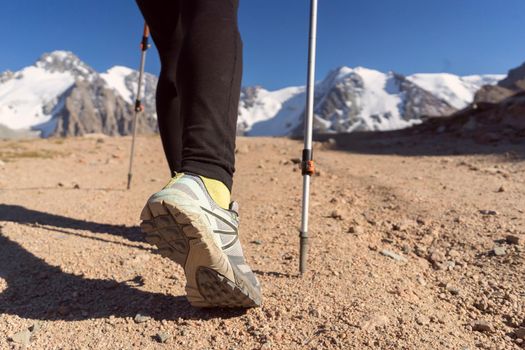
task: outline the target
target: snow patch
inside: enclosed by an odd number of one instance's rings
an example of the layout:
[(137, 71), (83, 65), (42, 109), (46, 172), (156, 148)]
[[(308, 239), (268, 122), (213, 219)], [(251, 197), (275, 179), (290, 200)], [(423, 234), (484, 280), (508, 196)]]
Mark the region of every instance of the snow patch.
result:
[(239, 110), (239, 117), (238, 122), (248, 126), (245, 130), (246, 133), (253, 136), (260, 135), (286, 135), (295, 126), (303, 110), (305, 98), (304, 94), (305, 90), (304, 87), (289, 87), (271, 92), (261, 88), (256, 89), (256, 97), (253, 105), (248, 107), (241, 103)]
[(455, 108), (460, 109), (464, 108), (473, 101), (475, 93), (484, 85), (493, 85), (506, 76), (504, 75), (474, 75), (462, 77), (446, 73), (424, 73), (407, 76), (407, 79), (422, 88), (432, 93), (436, 96), (446, 101)]
[[(300, 117), (304, 109), (306, 96), (304, 87), (291, 87), (271, 92), (264, 90), (260, 90), (260, 96), (254, 107), (255, 113), (250, 109), (249, 115), (250, 119), (243, 117), (243, 120), (248, 120), (251, 126), (248, 130), (247, 134), (251, 136), (262, 136), (266, 135), (281, 136), (288, 135), (297, 126), (300, 121)], [(241, 116), (246, 115), (241, 111)]]
[(132, 91), (126, 86), (126, 78), (131, 75), (135, 71), (127, 67), (121, 66), (114, 66), (105, 73), (100, 74), (100, 75), (108, 85), (109, 87), (113, 89), (127, 102), (131, 104), (135, 101), (133, 101), (134, 96)]
[(61, 73), (59, 72), (51, 73), (42, 68), (34, 66), (30, 66), (16, 73), (13, 78), (6, 81), (0, 85), (0, 124), (3, 124), (12, 129), (28, 129), (35, 125), (44, 123), (50, 120), (52, 116), (50, 112), (44, 107), (55, 104), (57, 97), (66, 91), (74, 82), (74, 77), (69, 73)]

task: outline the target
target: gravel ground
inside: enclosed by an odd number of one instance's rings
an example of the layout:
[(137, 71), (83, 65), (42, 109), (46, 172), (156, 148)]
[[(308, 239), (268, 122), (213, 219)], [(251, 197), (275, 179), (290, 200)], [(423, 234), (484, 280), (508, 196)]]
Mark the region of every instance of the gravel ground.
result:
[(241, 204), (241, 237), (247, 258), (263, 283), (264, 306), (246, 311), (193, 309), (184, 298), (184, 277), (182, 268), (157, 254), (144, 242), (137, 226), (139, 213), (147, 197), (164, 185), (169, 176), (158, 137), (139, 137), (133, 188), (126, 192), (127, 156), (130, 139), (94, 136), (82, 138), (0, 142), (0, 349), (388, 349), (525, 349), (525, 168), (523, 144), (481, 146), (462, 153), (462, 145), (441, 143), (439, 157), (422, 148), (420, 154), (413, 154), (414, 144), (400, 145), (385, 154), (365, 154), (332, 149), (330, 143), (316, 144), (317, 173), (312, 183), (311, 242), (308, 273), (297, 276), (301, 181), (295, 162), (303, 146), (299, 142), (273, 138), (239, 138), (234, 196)]

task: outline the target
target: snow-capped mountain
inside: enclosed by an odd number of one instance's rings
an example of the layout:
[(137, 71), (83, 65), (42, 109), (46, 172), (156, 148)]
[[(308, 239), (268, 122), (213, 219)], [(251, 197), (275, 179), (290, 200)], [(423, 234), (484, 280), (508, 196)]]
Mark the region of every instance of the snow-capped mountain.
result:
[[(138, 79), (138, 71), (126, 67), (116, 66), (103, 73), (98, 73), (72, 53), (65, 51), (56, 51), (42, 55), (33, 65), (16, 72), (7, 71), (0, 74), (0, 135), (25, 134), (29, 131), (44, 137), (79, 135), (90, 133), (105, 133), (111, 135), (125, 135), (131, 132), (134, 102)], [(316, 131), (331, 132), (349, 132), (359, 130), (388, 130), (404, 128), (421, 122), (422, 116), (437, 116), (448, 115), (468, 105), (481, 86), (497, 84), (505, 75), (482, 75), (461, 77), (449, 74), (415, 74), (406, 77), (393, 72), (386, 73), (361, 67), (354, 68), (342, 67), (334, 70), (316, 84), (314, 126)], [(238, 133), (248, 135), (267, 135), (276, 136), (297, 135), (301, 133), (305, 109), (305, 86), (269, 91), (261, 87), (247, 87), (242, 90), (239, 108)], [(155, 93), (157, 77), (146, 73), (143, 96), (145, 114), (139, 118), (138, 132), (156, 132)]]
[[(44, 137), (55, 135), (69, 136), (93, 132), (102, 132), (110, 134), (126, 134), (130, 132), (133, 112), (133, 99), (138, 73), (125, 67), (115, 67), (100, 75), (71, 52), (63, 51), (55, 51), (42, 55), (33, 65), (16, 72), (6, 71), (0, 75), (0, 126), (16, 131), (31, 130)], [(144, 131), (152, 131), (156, 129), (154, 101), (154, 91), (157, 78), (150, 74), (146, 74), (144, 90), (147, 95), (143, 101), (146, 111), (146, 121), (141, 120), (139, 128)]]
[[(465, 107), (472, 102), (476, 92), (482, 85), (495, 84), (506, 76), (502, 75), (482, 75), (461, 77), (450, 74), (416, 74), (405, 77), (393, 72), (386, 73), (361, 67), (354, 68), (342, 67), (329, 73), (326, 78), (316, 84), (314, 129), (318, 131), (331, 132), (349, 132), (359, 130), (388, 130), (399, 129), (420, 123), (422, 116), (439, 116), (448, 115)], [(270, 92), (261, 87), (243, 88), (239, 114), (239, 130), (248, 135), (289, 135), (301, 133), (306, 93), (304, 87), (293, 87)]]

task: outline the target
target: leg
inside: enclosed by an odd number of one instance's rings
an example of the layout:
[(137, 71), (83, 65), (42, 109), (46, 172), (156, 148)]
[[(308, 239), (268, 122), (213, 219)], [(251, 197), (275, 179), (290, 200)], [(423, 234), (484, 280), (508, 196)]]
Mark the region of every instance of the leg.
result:
[[(245, 261), (238, 233), (239, 218), (237, 205), (230, 202), (230, 192), (234, 167), (234, 153), (238, 102), (240, 93), (241, 71), (241, 42), (237, 27), (237, 0), (180, 0), (183, 41), (176, 73), (176, 90), (173, 84), (173, 56), (179, 56), (176, 50), (178, 46), (165, 48), (153, 24), (151, 29), (159, 49), (162, 62), (162, 75), (168, 78), (159, 80), (159, 89), (175, 92), (168, 95), (172, 99), (179, 92), (180, 116), (178, 127), (182, 125), (182, 170), (160, 191), (151, 196), (141, 214), (141, 228), (148, 242), (157, 246), (161, 254), (182, 265), (185, 273), (187, 298), (192, 305), (202, 307), (258, 307), (262, 301), (260, 282)], [(171, 118), (167, 138), (179, 138), (180, 132), (175, 135)], [(163, 92), (159, 92), (157, 99), (162, 100), (166, 97)], [(165, 6), (164, 12), (168, 11), (169, 6)], [(158, 13), (159, 18), (165, 15)]]
[(234, 157), (236, 128), (242, 71), (242, 44), (237, 23), (238, 0), (184, 0), (182, 6), (182, 19), (184, 38), (177, 71), (177, 85), (181, 100), (181, 113), (183, 121), (183, 132), (182, 171), (193, 173), (221, 181), (231, 190), (234, 170)]
[(166, 157), (172, 174), (181, 171), (182, 161), (182, 121), (180, 113), (180, 102), (175, 82), (176, 70), (182, 39), (180, 21), (180, 0), (137, 0), (140, 9), (150, 29), (152, 37), (158, 50), (161, 63), (161, 70), (158, 82), (156, 96), (156, 106), (159, 129)]

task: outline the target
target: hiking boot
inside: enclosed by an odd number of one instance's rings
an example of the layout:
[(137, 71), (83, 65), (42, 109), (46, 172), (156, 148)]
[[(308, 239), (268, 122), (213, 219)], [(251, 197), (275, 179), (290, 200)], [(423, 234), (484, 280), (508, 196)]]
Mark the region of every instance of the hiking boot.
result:
[(161, 255), (167, 257), (181, 265), (184, 269), (187, 281), (186, 286), (187, 300), (195, 307), (219, 307), (245, 308), (261, 306), (261, 289), (260, 284), (249, 266), (245, 262), (238, 234), (239, 217), (237, 203), (231, 202), (229, 210), (222, 209), (213, 201), (200, 177), (188, 174), (177, 174), (162, 190), (151, 196), (141, 214), (141, 228), (148, 242), (158, 247)]

